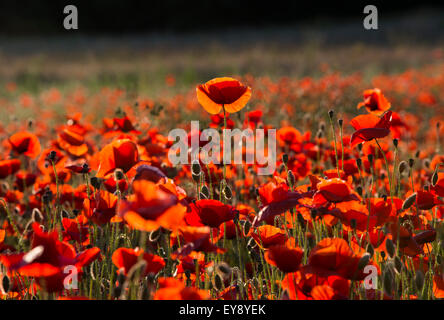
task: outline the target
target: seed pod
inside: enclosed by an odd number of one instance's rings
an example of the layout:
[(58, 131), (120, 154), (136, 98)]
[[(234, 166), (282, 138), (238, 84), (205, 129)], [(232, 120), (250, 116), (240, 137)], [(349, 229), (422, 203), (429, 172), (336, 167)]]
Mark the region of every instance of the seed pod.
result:
[(334, 109), (333, 111), (332, 109), (328, 111), (328, 115), (330, 119), (333, 119), (334, 113)]
[(360, 259), (358, 263), (358, 270), (360, 270), (364, 269), (365, 266), (368, 265), (368, 264), (370, 260), (370, 255), (369, 253), (365, 253)]
[(205, 185), (203, 185), (200, 191), (201, 193), (202, 194), (206, 196), (204, 197), (208, 199), (210, 195), (208, 187)]
[(374, 158), (373, 154), (369, 154), (367, 157), (370, 164), (371, 166), (373, 163)]
[(35, 208), (32, 210), (31, 219), (34, 223), (35, 222), (41, 223), (42, 222), (44, 218), (42, 214), (38, 208)]
[(411, 157), (408, 161), (409, 167), (412, 168), (414, 166), (415, 160), (412, 158)]
[(288, 162), (288, 154), (284, 153), (282, 156), (282, 162), (286, 165)]
[(398, 166), (398, 171), (400, 175), (407, 169), (407, 162), (405, 161), (401, 161)]
[(231, 200), (232, 196), (232, 192), (230, 187), (228, 185), (224, 185), (226, 186), (223, 189), (223, 194), (225, 198), (225, 199), (230, 200)]
[(343, 119), (338, 119), (338, 124), (341, 128), (343, 125)]
[(55, 161), (57, 156), (57, 152), (53, 150), (48, 154), (47, 158), (50, 162), (54, 162)]
[(417, 270), (415, 276), (415, 284), (418, 290), (422, 290), (422, 289), (424, 285), (424, 275), (421, 270)]
[(122, 170), (118, 168), (114, 172), (114, 178), (116, 182), (125, 178), (124, 174)]
[(432, 186), (436, 186), (436, 185), (438, 181), (438, 168), (439, 166), (437, 165), (434, 172), (432, 176), (431, 183), (432, 181)]
[(222, 275), (216, 274), (213, 281), (214, 282), (213, 285), (218, 291), (221, 291), (223, 288), (223, 280), (221, 276)]
[(322, 120), (319, 124), (319, 129), (320, 131), (324, 131), (325, 129), (325, 122), (323, 121)]
[(386, 246), (387, 252), (392, 259), (395, 253), (395, 248), (392, 240), (391, 239), (387, 239), (386, 242)]
[(9, 291), (10, 287), (10, 281), (8, 276), (6, 275), (4, 275), (2, 279), (2, 285), (3, 289), (5, 292), (6, 294)]
[(199, 163), (200, 162), (194, 161), (192, 164), (192, 174), (195, 175), (199, 176), (201, 173), (201, 167)]
[(293, 172), (290, 170), (288, 170), (287, 177), (287, 181), (290, 187), (294, 186), (295, 182), (295, 178)]
[(316, 134), (317, 139), (321, 139), (323, 136), (323, 131), (322, 130), (318, 130)]
[(97, 177), (91, 177), (90, 180), (91, 185), (96, 189), (99, 190), (102, 182), (102, 179), (101, 179)]
[(393, 143), (396, 149), (398, 147), (398, 143), (399, 143), (398, 139), (394, 138), (396, 139), (393, 139)]
[(402, 208), (402, 210), (406, 210), (408, 209), (415, 203), (416, 199), (416, 193), (414, 193), (408, 197), (403, 203)]
[(356, 219), (351, 219), (350, 221), (350, 225), (354, 231), (355, 229), (356, 231), (357, 223)]
[(362, 167), (362, 159), (361, 158), (357, 158), (356, 161), (356, 163), (359, 169), (360, 168)]
[(394, 259), (394, 264), (395, 270), (399, 273), (401, 273), (403, 268), (403, 265), (399, 257), (397, 256), (395, 256)]

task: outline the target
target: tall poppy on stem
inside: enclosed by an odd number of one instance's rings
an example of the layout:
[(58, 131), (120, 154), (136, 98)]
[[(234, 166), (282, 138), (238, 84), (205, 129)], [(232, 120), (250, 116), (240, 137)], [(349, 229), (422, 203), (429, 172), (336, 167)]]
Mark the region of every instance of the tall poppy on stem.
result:
[(382, 138), (387, 136), (390, 132), (390, 126), (392, 118), (392, 113), (393, 112), (389, 111), (381, 118), (371, 114), (365, 115), (361, 115), (354, 118), (350, 122), (356, 131), (352, 134), (351, 141), (351, 148), (355, 147), (357, 144), (368, 141), (378, 138)]

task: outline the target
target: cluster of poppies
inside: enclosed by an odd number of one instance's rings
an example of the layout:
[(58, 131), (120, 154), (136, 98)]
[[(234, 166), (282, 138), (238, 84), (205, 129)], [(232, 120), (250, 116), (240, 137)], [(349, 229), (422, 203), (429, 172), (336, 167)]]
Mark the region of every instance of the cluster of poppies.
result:
[[(444, 155), (440, 144), (444, 131), (442, 114), (444, 79), (421, 77), (427, 86), (420, 90), (414, 84), (415, 74), (407, 73), (395, 78), (387, 76), (375, 78), (374, 83), (394, 94), (391, 100), (379, 88), (350, 93), (356, 76), (328, 75), (317, 82), (309, 77), (296, 82), (284, 78), (276, 82), (247, 76), (243, 82), (227, 77), (214, 79), (198, 86), (192, 94), (175, 96), (169, 100), (139, 99), (134, 107), (119, 108), (111, 118), (103, 117), (100, 129), (91, 117), (70, 110), (88, 105), (88, 99), (80, 92), (74, 92), (65, 108), (67, 115), (63, 124), (51, 127), (51, 122), (40, 119), (25, 124), (14, 122), (2, 128), (2, 156), (0, 163), (0, 299), (305, 299), (314, 300), (347, 299), (444, 299)], [(168, 107), (175, 111), (182, 105), (192, 110), (198, 105), (212, 128), (264, 129), (266, 140), (268, 130), (277, 129), (276, 172), (267, 176), (258, 175), (257, 170), (262, 164), (208, 164), (200, 159), (187, 165), (174, 166), (168, 159), (169, 148), (174, 144), (163, 130), (185, 111), (170, 114)], [(354, 118), (336, 108), (314, 107), (306, 97), (311, 96), (324, 103), (349, 99), (340, 95), (353, 94), (361, 101), (353, 106)], [(114, 106), (125, 92), (106, 90), (100, 92), (101, 101)], [(43, 96), (47, 104), (60, 103), (61, 95), (56, 89)], [(400, 104), (402, 100), (425, 113), (420, 115), (412, 114)], [(33, 109), (34, 99), (28, 95), (20, 97), (22, 105)], [(304, 102), (298, 115), (295, 97)], [(418, 120), (420, 116), (431, 125), (421, 125)], [(243, 157), (253, 151), (243, 147)]]

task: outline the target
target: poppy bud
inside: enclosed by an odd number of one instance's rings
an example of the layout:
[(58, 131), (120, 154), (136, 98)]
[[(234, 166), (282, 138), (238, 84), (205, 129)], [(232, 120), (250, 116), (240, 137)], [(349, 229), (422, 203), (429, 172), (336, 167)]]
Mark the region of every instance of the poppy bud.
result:
[(232, 197), (232, 192), (231, 188), (227, 185), (225, 185), (225, 187), (223, 189), (223, 194), (225, 198), (225, 199), (230, 200)]
[(438, 166), (436, 166), (435, 170), (432, 176), (431, 183), (432, 181), (432, 186), (436, 186), (438, 179)]
[(391, 273), (387, 270), (384, 276), (383, 281), (384, 289), (387, 294), (390, 295), (392, 291), (393, 286), (392, 283), (392, 278)]
[(322, 130), (318, 130), (317, 134), (316, 135), (317, 138), (320, 139), (323, 137), (323, 131)]
[(365, 266), (368, 265), (368, 264), (370, 260), (370, 255), (369, 253), (365, 253), (360, 259), (358, 263), (358, 270), (360, 270), (364, 269)]
[(357, 163), (358, 168), (361, 168), (362, 164), (362, 159), (361, 158), (357, 158), (356, 161), (356, 165)]
[(192, 164), (192, 174), (195, 175), (199, 176), (201, 172), (201, 167), (198, 161), (194, 161)]
[(410, 208), (414, 203), (416, 200), (416, 193), (414, 193), (408, 197), (403, 203), (402, 208), (402, 210), (406, 210)]
[(116, 169), (114, 172), (114, 178), (116, 182), (120, 180), (124, 179), (125, 176), (124, 175), (123, 171), (120, 169)]
[(150, 242), (158, 242), (156, 241), (160, 238), (162, 231), (161, 233), (161, 228), (158, 229), (153, 231), (152, 230), (149, 234), (149, 237), (148, 238)]
[(387, 200), (387, 196), (385, 193), (382, 197), (385, 203)]
[(403, 268), (403, 265), (399, 257), (397, 256), (395, 256), (394, 261), (395, 270), (399, 273), (401, 273)]
[(370, 164), (371, 166), (373, 163), (374, 158), (373, 154), (369, 154), (367, 157)]
[(217, 274), (221, 274), (225, 277), (229, 277), (230, 276), (232, 272), (232, 268), (225, 262), (220, 262), (222, 263), (217, 264), (215, 269)]
[(96, 189), (100, 189), (101, 184), (102, 180), (99, 178), (95, 177), (91, 177), (90, 180), (91, 185)]
[(286, 165), (288, 162), (288, 154), (284, 153), (282, 156), (282, 162)]
[(55, 161), (57, 156), (57, 152), (53, 150), (48, 154), (47, 159), (52, 162), (54, 162)]
[(287, 177), (287, 181), (290, 187), (293, 187), (295, 183), (295, 178), (293, 172), (290, 170), (288, 170)]
[(242, 220), (243, 232), (244, 235), (247, 235), (249, 232), (251, 228), (252, 224), (247, 220)]
[(436, 128), (439, 130), (441, 125), (442, 124), (438, 121), (436, 124)]
[(356, 231), (357, 223), (356, 219), (351, 219), (350, 221), (350, 225), (354, 231), (355, 229)]
[(343, 125), (343, 119), (338, 119), (338, 123), (341, 128)]
[(214, 282), (213, 286), (219, 291), (223, 289), (223, 281), (221, 275), (217, 274), (216, 274), (213, 281)]
[(407, 163), (406, 161), (402, 161), (399, 163), (398, 170), (399, 174), (401, 175), (407, 168)]
[(358, 148), (359, 152), (361, 152), (363, 147), (363, 145), (361, 142), (359, 145), (358, 143)]
[(415, 154), (415, 158), (419, 158), (420, 154), (420, 150), (417, 150)]
[(408, 161), (409, 167), (412, 168), (413, 167), (415, 162), (413, 158), (410, 158)]
[(32, 210), (31, 219), (34, 222), (40, 223), (42, 222), (44, 218), (41, 212), (38, 208), (35, 208)]
[(200, 174), (198, 175), (194, 175), (196, 174), (192, 173), (192, 177), (194, 181), (194, 182), (198, 183), (200, 180)]
[(356, 190), (357, 190), (358, 193), (362, 198), (363, 190), (362, 186), (357, 186)]
[(61, 213), (60, 211), (60, 215), (61, 219), (65, 218), (69, 218), (69, 215), (68, 211), (65, 210), (65, 209), (62, 209)]
[(325, 122), (323, 121), (322, 120), (319, 124), (319, 129), (320, 131), (324, 131), (325, 129)]
[(387, 252), (391, 258), (394, 256), (395, 252), (395, 248), (392, 240), (391, 239), (387, 239), (386, 242), (386, 248)]
[(430, 159), (427, 159), (427, 158), (423, 160), (423, 165), (425, 168), (429, 168), (430, 166)]
[(332, 119), (333, 119), (334, 113), (334, 109), (333, 111), (332, 109), (328, 111), (329, 118)]
[(367, 248), (366, 246), (366, 250), (370, 255), (370, 257), (373, 257), (374, 253), (374, 248), (371, 243), (368, 243)]
[(417, 288), (419, 291), (422, 290), (422, 289), (424, 285), (424, 275), (421, 270), (417, 270), (415, 276), (415, 284)]
[(209, 197), (210, 196), (208, 187), (205, 185), (203, 185), (200, 191), (205, 197), (206, 198), (208, 199)]
[(8, 276), (6, 275), (4, 275), (2, 281), (2, 285), (3, 289), (5, 292), (6, 294), (9, 291), (10, 287), (10, 281)]

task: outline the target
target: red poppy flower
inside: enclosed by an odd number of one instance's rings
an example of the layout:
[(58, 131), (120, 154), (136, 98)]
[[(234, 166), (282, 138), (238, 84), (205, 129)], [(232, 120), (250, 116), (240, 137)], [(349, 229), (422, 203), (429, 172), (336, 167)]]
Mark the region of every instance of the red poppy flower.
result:
[(66, 277), (65, 268), (71, 266), (75, 268), (79, 277), (82, 273), (82, 267), (88, 265), (100, 256), (100, 249), (96, 247), (83, 251), (77, 254), (73, 246), (66, 242), (59, 241), (57, 231), (47, 233), (41, 230), (38, 223), (33, 223), (32, 228), (34, 233), (31, 245), (31, 251), (24, 253), (5, 255), (0, 256), (1, 262), (11, 271), (15, 271), (23, 276), (34, 277), (39, 285), (48, 292), (56, 292), (64, 289), (64, 280)]
[(115, 216), (117, 203), (118, 198), (113, 194), (102, 190), (98, 191), (88, 199), (84, 199), (84, 213), (87, 218), (95, 223), (99, 225), (103, 225), (109, 222)]
[(39, 155), (41, 150), (41, 146), (39, 140), (35, 135), (28, 132), (18, 132), (10, 137), (8, 141), (13, 151), (19, 154), (23, 154), (28, 157), (34, 159)]
[(15, 173), (19, 170), (21, 165), (21, 161), (17, 159), (7, 159), (9, 160), (4, 160), (0, 161), (0, 179), (6, 178), (7, 177)]
[(357, 107), (358, 110), (362, 107), (365, 107), (369, 113), (372, 113), (376, 115), (380, 115), (389, 109), (390, 109), (391, 105), (382, 93), (380, 89), (377, 88), (373, 89), (369, 89), (364, 91), (364, 102), (360, 102)]
[(216, 78), (209, 81), (204, 84), (200, 85), (196, 88), (197, 98), (199, 102), (205, 110), (211, 114), (218, 114), (223, 108), (230, 113), (234, 113), (241, 110), (247, 103), (251, 96), (251, 88), (242, 84), (238, 80), (228, 77), (223, 77), (221, 78)]
[(443, 205), (444, 203), (444, 202), (440, 201), (436, 195), (431, 192), (428, 192), (419, 190), (415, 193), (417, 193), (416, 198), (416, 202), (420, 210), (429, 210), (433, 208), (434, 206), (439, 205)]
[(188, 255), (193, 251), (211, 252), (220, 253), (224, 253), (227, 249), (220, 248), (214, 245), (211, 240), (211, 231), (210, 227), (205, 226), (201, 227), (187, 226), (179, 228), (171, 234), (171, 240), (173, 245), (176, 244), (177, 246), (180, 241), (181, 248), (171, 255), (174, 260), (177, 257), (184, 257)]
[(118, 168), (126, 172), (134, 165), (138, 162), (138, 152), (137, 145), (129, 139), (120, 139), (112, 142), (104, 147), (100, 152), (99, 157), (100, 161), (99, 168), (97, 173), (97, 177), (104, 177), (114, 172), (114, 170)]
[(354, 194), (350, 186), (343, 180), (336, 178), (331, 179), (321, 180), (317, 185), (317, 191), (313, 198), (314, 200), (314, 204), (321, 204), (327, 201), (335, 203), (346, 201), (357, 200), (359, 199), (356, 194)]
[(225, 222), (231, 220), (235, 217), (235, 211), (233, 207), (225, 204), (217, 200), (206, 199), (202, 199), (195, 202), (190, 205), (191, 212), (186, 215), (185, 219), (187, 222), (191, 222), (190, 225), (206, 225), (215, 228), (219, 228), (220, 225)]
[(73, 219), (63, 218), (62, 225), (64, 229), (63, 234), (63, 241), (69, 241), (73, 240), (85, 246), (89, 244), (89, 229), (87, 225), (87, 220), (85, 216), (81, 215)]
[(257, 228), (255, 233), (252, 229), (250, 232), (251, 236), (259, 246), (264, 248), (268, 248), (274, 245), (284, 245), (287, 240), (287, 235), (284, 230), (270, 225), (265, 225)]
[(270, 264), (277, 267), (282, 271), (286, 273), (290, 272), (294, 272), (299, 269), (300, 264), (303, 256), (303, 252), (301, 248), (284, 245), (273, 245), (268, 248), (264, 255), (266, 261)]
[(309, 258), (307, 269), (314, 272), (319, 275), (338, 275), (351, 280), (360, 280), (364, 279), (366, 275), (358, 267), (359, 262), (362, 257), (362, 254), (355, 254), (344, 239), (338, 238), (326, 238), (321, 240), (311, 252)]
[(185, 224), (183, 219), (187, 208), (180, 203), (177, 195), (165, 188), (150, 181), (144, 180), (137, 180), (133, 182), (132, 188), (135, 195), (128, 200), (123, 202), (119, 210), (121, 215), (128, 225), (136, 229), (146, 231), (153, 231), (161, 227), (168, 229), (173, 229)]
[(145, 260), (146, 264), (145, 270), (141, 276), (144, 276), (150, 273), (156, 274), (165, 267), (165, 261), (159, 256), (153, 254), (147, 253), (142, 250), (138, 248), (134, 249), (128, 248), (119, 248), (115, 250), (112, 256), (112, 260), (114, 264), (117, 268), (119, 272), (121, 271), (126, 276), (133, 266), (140, 260)]
[(156, 292), (154, 296), (154, 300), (205, 300), (209, 298), (209, 295), (207, 291), (202, 290), (190, 287), (186, 287), (184, 283), (174, 278), (160, 278), (158, 282), (159, 284), (159, 288)]
[(392, 113), (391, 111), (387, 111), (382, 118), (376, 116), (371, 114), (365, 115), (361, 115), (356, 117), (351, 120), (351, 124), (356, 131), (352, 134), (351, 141), (351, 146), (352, 148), (356, 145), (362, 142), (373, 140), (373, 139), (386, 137), (390, 132), (391, 117)]

